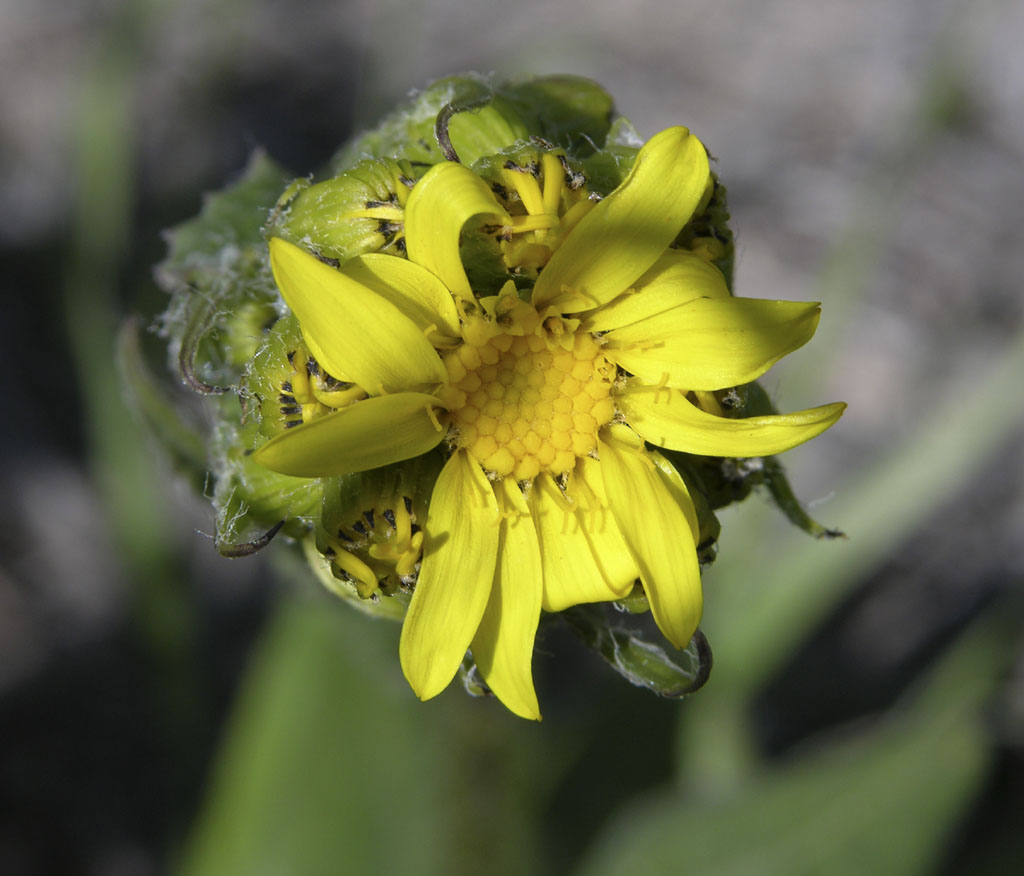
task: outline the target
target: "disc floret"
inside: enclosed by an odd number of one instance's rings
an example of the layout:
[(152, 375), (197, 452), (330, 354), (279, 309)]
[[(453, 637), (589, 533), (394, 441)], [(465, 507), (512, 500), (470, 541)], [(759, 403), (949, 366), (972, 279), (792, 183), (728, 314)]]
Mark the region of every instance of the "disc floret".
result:
[(499, 323), (476, 316), (469, 317), (464, 328), (464, 344), (444, 357), (449, 380), (442, 399), (452, 417), (454, 445), (466, 449), (490, 475), (528, 481), (543, 472), (558, 476), (572, 470), (578, 458), (592, 453), (596, 447), (598, 430), (612, 420), (616, 410), (611, 395), (617, 369), (603, 354), (598, 340), (589, 332), (579, 331), (579, 320), (564, 318), (553, 311), (542, 315), (530, 306), (519, 301)]

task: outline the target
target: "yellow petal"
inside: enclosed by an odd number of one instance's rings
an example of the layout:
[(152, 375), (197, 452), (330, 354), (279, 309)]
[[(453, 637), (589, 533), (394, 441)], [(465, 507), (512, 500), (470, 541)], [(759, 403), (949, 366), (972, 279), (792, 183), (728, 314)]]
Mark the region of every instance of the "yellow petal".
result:
[(691, 252), (682, 250), (667, 250), (649, 270), (631, 288), (602, 307), (583, 316), (581, 326), (582, 330), (594, 332), (612, 330), (663, 312), (699, 297), (728, 299), (730, 295), (722, 274), (715, 266)]
[(427, 452), (441, 442), (447, 430), (440, 426), (436, 409), (440, 407), (435, 397), (421, 393), (397, 393), (362, 400), (282, 433), (265, 444), (253, 454), (253, 460), (273, 471), (297, 477), (326, 477), (367, 470), (415, 457)]
[(700, 622), (702, 607), (701, 579), (691, 521), (696, 515), (692, 508), (684, 509), (684, 503), (692, 504), (681, 480), (670, 485), (626, 427), (613, 427), (603, 431), (599, 449), (606, 493), (616, 519), (640, 571), (640, 577), (648, 597), (655, 620), (665, 637), (679, 649), (686, 646)]
[(604, 489), (604, 483), (599, 461), (589, 457), (581, 457), (571, 475), (567, 487), (567, 495), (573, 503), (576, 517), (580, 521), (596, 563), (605, 578), (616, 592), (628, 593), (639, 575), (639, 571), (629, 551), (609, 506)]
[(505, 706), (521, 717), (538, 721), (541, 717), (532, 678), (531, 668), (535, 637), (541, 609), (542, 589), (542, 572), (539, 546), (535, 527), (518, 486), (503, 478), (494, 488), (503, 499), (504, 511), (501, 527), (496, 575), (487, 606), (471, 647), (475, 661), (488, 685)]
[(681, 508), (690, 528), (695, 546), (700, 546), (700, 522), (694, 504), (684, 480), (675, 467), (661, 454), (652, 448), (645, 448), (645, 454), (654, 464), (657, 469), (663, 484), (668, 490), (676, 504)]
[(285, 300), (298, 319), (310, 350), (328, 372), (354, 382), (372, 394), (421, 387), (446, 381), (446, 370), (435, 350), (414, 322), (387, 299), (296, 246), (279, 238), (270, 240), (271, 264), (276, 282)]
[(443, 336), (454, 339), (460, 336), (459, 316), (452, 296), (440, 279), (424, 268), (408, 260), (378, 253), (371, 253), (352, 258), (341, 267), (341, 272), (390, 301), (425, 334), (432, 327)]
[(400, 643), (401, 664), (409, 684), (421, 699), (428, 699), (440, 693), (453, 678), (477, 630), (489, 598), (495, 574), (499, 529), (499, 513), (494, 494), (480, 466), (463, 451), (456, 451), (444, 465), (433, 490), (424, 527), (424, 556), (415, 591), (403, 625)]
[(532, 302), (539, 309), (553, 304), (565, 312), (576, 312), (593, 308), (610, 301), (629, 287), (652, 266), (691, 217), (705, 190), (709, 172), (708, 160), (703, 145), (683, 127), (673, 127), (656, 134), (642, 147), (630, 172), (620, 186), (591, 210), (571, 232), (540, 275), (534, 289)]
[(419, 180), (410, 193), (405, 212), (405, 238), (409, 259), (434, 273), (454, 295), (471, 300), (473, 296), (459, 253), (460, 235), (466, 222), (476, 216), (484, 217), (484, 221), (502, 225), (511, 223), (510, 217), (498, 203), (486, 182), (463, 165), (447, 162), (433, 167)]
[(541, 474), (534, 481), (530, 497), (530, 505), (539, 540), (544, 577), (543, 608), (548, 611), (558, 611), (576, 604), (614, 600), (623, 597), (630, 591), (635, 575), (625, 580), (610, 580), (598, 564), (584, 525), (585, 521), (568, 503), (548, 474)]
[(834, 424), (845, 410), (845, 403), (836, 403), (787, 414), (758, 416), (741, 419), (730, 419), (707, 413), (689, 401), (683, 392), (666, 387), (656, 388), (631, 379), (617, 397), (617, 404), (630, 426), (648, 442), (674, 450), (700, 455), (730, 457), (765, 456), (782, 452), (813, 438)]
[(612, 331), (605, 335), (604, 353), (614, 362), (648, 383), (687, 389), (713, 390), (739, 385), (756, 379), (781, 357), (799, 348), (813, 336), (820, 314), (819, 304), (738, 298), (718, 299), (699, 298), (680, 306)]

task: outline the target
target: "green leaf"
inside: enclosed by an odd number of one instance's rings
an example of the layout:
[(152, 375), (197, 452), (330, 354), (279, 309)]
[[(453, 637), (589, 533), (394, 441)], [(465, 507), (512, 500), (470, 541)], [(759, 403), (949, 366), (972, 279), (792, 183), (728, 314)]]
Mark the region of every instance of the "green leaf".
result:
[(901, 876), (930, 872), (952, 827), (981, 780), (988, 758), (979, 722), (971, 719), (949, 725), (921, 720), (880, 729), (865, 738), (837, 742), (784, 769), (766, 772), (740, 796), (720, 805), (687, 800), (666, 794), (633, 808), (607, 831), (578, 872), (581, 876), (703, 874), (718, 876), (816, 876), (822, 874)]
[(365, 617), (317, 601), (283, 603), (259, 647), (227, 733), (210, 792), (178, 872), (184, 876), (272, 876), (291, 874), (334, 876), (339, 873), (442, 873), (443, 837), (449, 834), (444, 778), (456, 756), (421, 719), (421, 706), (405, 685), (394, 658), (398, 629), (389, 624), (368, 625)]
[(991, 759), (991, 746), (982, 713), (1010, 659), (1017, 639), (1018, 619), (1001, 613), (977, 621), (913, 695), (909, 707), (859, 733), (852, 732), (756, 773), (729, 796), (701, 797), (682, 785), (627, 807), (598, 840), (579, 869), (577, 876), (691, 874), (726, 876), (814, 876), (818, 874), (904, 876), (933, 872), (961, 815), (980, 786)]

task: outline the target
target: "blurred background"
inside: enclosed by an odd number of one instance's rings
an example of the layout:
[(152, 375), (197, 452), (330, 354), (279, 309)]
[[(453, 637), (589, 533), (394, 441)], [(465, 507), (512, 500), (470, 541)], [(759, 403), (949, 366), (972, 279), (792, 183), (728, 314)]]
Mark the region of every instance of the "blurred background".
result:
[[(1024, 868), (1024, 671), (1020, 652), (1024, 569), (1024, 249), (1018, 242), (1024, 216), (1024, 5), (1006, 0), (767, 0), (745, 3), (435, 0), (415, 6), (390, 0), (142, 0), (0, 1), (0, 256), (7, 315), (0, 323), (0, 395), (8, 412), (0, 436), (0, 869), (3, 874), (615, 874), (1003, 874)], [(671, 123), (689, 125), (718, 159), (738, 238), (736, 289), (743, 296), (823, 301), (817, 338), (762, 381), (784, 410), (844, 399), (851, 408), (831, 433), (783, 457), (796, 491), (823, 524), (843, 529), (846, 541), (817, 541), (791, 527), (759, 495), (724, 514), (720, 558), (706, 575), (706, 629), (717, 659), (709, 686), (685, 702), (666, 701), (629, 686), (557, 625), (540, 640), (534, 665), (545, 721), (533, 726), (459, 689), (420, 705), (400, 677), (396, 626), (367, 620), (324, 594), (281, 544), (243, 561), (216, 556), (210, 506), (170, 473), (125, 406), (113, 360), (123, 314), (157, 315), (166, 304), (150, 273), (165, 251), (161, 231), (196, 214), (204, 194), (234, 179), (258, 146), (300, 176), (318, 168), (344, 139), (431, 78), (468, 69), (501, 74), (572, 72), (601, 81), (645, 138)]]

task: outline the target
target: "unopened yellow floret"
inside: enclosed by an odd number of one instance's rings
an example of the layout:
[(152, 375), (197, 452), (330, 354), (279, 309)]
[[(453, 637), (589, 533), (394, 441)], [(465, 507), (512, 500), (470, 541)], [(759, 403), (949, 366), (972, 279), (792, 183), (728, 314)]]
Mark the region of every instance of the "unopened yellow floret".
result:
[(594, 451), (598, 430), (612, 420), (616, 409), (610, 394), (616, 370), (603, 354), (599, 343), (590, 333), (572, 332), (566, 320), (536, 320), (536, 328), (524, 334), (522, 324), (496, 334), (491, 326), (474, 324), (479, 320), (470, 317), (464, 333), (465, 343), (445, 357), (450, 383), (442, 395), (455, 426), (458, 445), (465, 448), (488, 471), (497, 476), (528, 480), (545, 471), (556, 476), (572, 469), (578, 457)]

